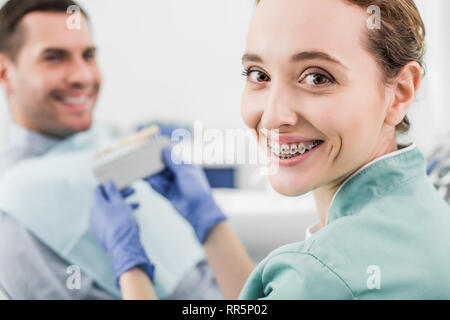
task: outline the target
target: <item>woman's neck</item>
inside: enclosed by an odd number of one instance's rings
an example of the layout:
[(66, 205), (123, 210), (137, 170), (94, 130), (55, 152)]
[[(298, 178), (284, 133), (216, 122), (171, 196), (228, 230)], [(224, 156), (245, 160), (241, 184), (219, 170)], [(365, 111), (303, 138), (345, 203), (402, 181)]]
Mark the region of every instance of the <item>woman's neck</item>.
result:
[(350, 173), (346, 175), (336, 179), (329, 183), (318, 188), (313, 191), (313, 194), (316, 205), (319, 221), (319, 227), (322, 228), (327, 224), (328, 215), (332, 200), (339, 188), (344, 182), (344, 181), (354, 173), (367, 164), (380, 157), (398, 150), (398, 147), (396, 143), (396, 138), (388, 140), (385, 140), (377, 146), (376, 150), (368, 160), (364, 162), (361, 166), (354, 170)]
[(319, 228), (323, 228), (326, 225), (329, 211), (333, 197), (344, 180), (343, 178), (340, 182), (333, 184), (323, 186), (314, 190), (313, 193), (314, 199), (316, 204), (317, 212), (319, 220)]

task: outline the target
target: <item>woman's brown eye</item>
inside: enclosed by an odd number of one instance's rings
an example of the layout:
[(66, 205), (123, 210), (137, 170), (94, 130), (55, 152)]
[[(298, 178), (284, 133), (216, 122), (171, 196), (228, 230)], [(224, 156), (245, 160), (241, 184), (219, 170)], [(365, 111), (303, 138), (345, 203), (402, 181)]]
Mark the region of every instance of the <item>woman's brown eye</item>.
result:
[(321, 74), (309, 74), (305, 79), (308, 84), (315, 85), (322, 85), (326, 84), (331, 81), (325, 76)]
[(269, 80), (269, 77), (265, 74), (263, 72), (257, 71), (250, 71), (249, 74), (250, 80), (253, 82), (259, 83), (260, 82), (265, 82)]

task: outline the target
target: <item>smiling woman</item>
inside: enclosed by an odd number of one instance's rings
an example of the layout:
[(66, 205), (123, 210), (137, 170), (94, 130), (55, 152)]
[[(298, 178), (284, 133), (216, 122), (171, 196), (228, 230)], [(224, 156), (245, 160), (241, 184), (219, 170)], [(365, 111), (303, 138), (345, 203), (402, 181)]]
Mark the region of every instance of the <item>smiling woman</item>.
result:
[[(310, 236), (305, 241), (286, 245), (270, 253), (253, 271), (248, 257), (213, 199), (202, 174), (191, 165), (175, 165), (168, 149), (164, 154), (167, 170), (147, 179), (153, 188), (169, 199), (197, 232), (225, 297), (249, 299), (450, 299), (450, 279), (446, 274), (450, 266), (450, 207), (439, 195), (427, 177), (425, 158), (413, 142), (406, 145), (397, 144), (397, 134), (408, 129), (409, 123), (406, 117), (421, 82), (425, 29), (413, 0), (384, 1), (318, 0), (260, 0), (257, 6), (248, 31), (246, 49), (242, 59), (246, 83), (242, 96), (242, 115), (246, 124), (260, 135), (258, 141), (270, 157), (269, 166), (278, 168), (269, 177), (272, 187), (282, 195), (297, 196), (313, 191), (320, 224), (310, 229)], [(369, 7), (379, 9), (380, 28), (371, 29)], [(139, 270), (135, 268), (128, 275), (137, 281), (122, 281), (123, 288), (131, 288), (140, 281)]]
[[(449, 282), (422, 295), (419, 286), (431, 286), (436, 280), (426, 275), (428, 262), (417, 254), (413, 270), (403, 263), (409, 240), (417, 243), (417, 247), (432, 247), (432, 243), (415, 227), (405, 227), (412, 219), (427, 225), (427, 230), (439, 230), (441, 247), (435, 250), (437, 261), (447, 249), (447, 231), (450, 227), (449, 208), (436, 194), (426, 177), (424, 159), (415, 144), (397, 145), (396, 136), (409, 130), (409, 121), (406, 115), (418, 90), (423, 71), (425, 27), (413, 0), (386, 1), (346, 0), (295, 1), (291, 0), (261, 0), (258, 5), (247, 36), (247, 50), (242, 59), (247, 80), (242, 99), (242, 114), (247, 125), (266, 137), (267, 144), (262, 145), (271, 156), (271, 161), (279, 165), (279, 171), (269, 177), (272, 186), (283, 195), (294, 196), (313, 191), (319, 217), (318, 231), (307, 241), (278, 249), (258, 266), (240, 296), (246, 298), (259, 298), (263, 296), (279, 298), (365, 298), (448, 297)], [(364, 274), (374, 266), (380, 267), (386, 290), (372, 291)], [(373, 28), (370, 22), (372, 10), (378, 13), (378, 27)], [(421, 283), (418, 287), (411, 286), (418, 278)], [(307, 146), (315, 142), (315, 147), (308, 152)], [(450, 265), (450, 260), (445, 257), (444, 265)]]
[[(283, 1), (275, 6), (272, 1), (260, 1), (250, 28), (247, 45), (247, 53), (243, 55), (244, 74), (249, 80), (243, 96), (242, 108), (244, 119), (249, 127), (257, 129), (279, 130), (279, 145), (274, 145), (275, 150), (281, 149), (284, 140), (286, 145), (318, 140), (326, 142), (320, 147), (332, 155), (328, 159), (336, 180), (331, 179), (331, 170), (325, 170), (318, 174), (311, 170), (302, 174), (301, 180), (308, 181), (306, 188), (311, 190), (322, 185), (328, 180), (331, 191), (336, 191), (342, 181), (358, 168), (380, 156), (396, 150), (396, 133), (405, 133), (409, 128), (409, 121), (406, 115), (420, 83), (423, 57), (425, 28), (413, 0), (404, 0), (393, 3), (384, 1), (321, 1), (311, 4), (299, 3), (296, 9), (288, 12), (290, 3)], [(278, 175), (270, 177), (273, 187), (283, 194), (292, 195), (306, 192), (298, 176), (283, 168)], [(370, 16), (367, 9), (375, 4), (380, 10), (380, 28), (368, 28)], [(297, 19), (304, 12), (317, 12), (317, 15), (310, 15)], [(322, 210), (322, 224), (325, 224), (326, 206)], [(325, 21), (319, 28), (315, 27), (318, 20)], [(280, 159), (280, 165), (293, 164)], [(331, 198), (331, 192), (321, 197)], [(302, 136), (291, 137), (298, 131)], [(298, 30), (308, 30), (307, 34)], [(316, 166), (324, 166), (319, 161)], [(276, 23), (284, 19), (285, 23)], [(276, 13), (269, 13), (272, 8)]]

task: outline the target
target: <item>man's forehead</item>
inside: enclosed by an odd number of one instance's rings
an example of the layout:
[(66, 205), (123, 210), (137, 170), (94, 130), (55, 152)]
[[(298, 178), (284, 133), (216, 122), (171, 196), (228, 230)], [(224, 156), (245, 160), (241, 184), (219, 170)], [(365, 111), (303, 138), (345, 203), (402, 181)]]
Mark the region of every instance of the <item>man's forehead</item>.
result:
[(66, 44), (70, 46), (70, 44), (79, 44), (83, 42), (87, 45), (92, 45), (91, 32), (89, 24), (86, 18), (82, 14), (80, 17), (80, 23), (79, 28), (70, 27), (68, 23), (70, 17), (71, 16), (63, 12), (33, 12), (24, 16), (21, 22), (21, 27), (26, 31), (26, 41), (47, 42), (51, 45)]

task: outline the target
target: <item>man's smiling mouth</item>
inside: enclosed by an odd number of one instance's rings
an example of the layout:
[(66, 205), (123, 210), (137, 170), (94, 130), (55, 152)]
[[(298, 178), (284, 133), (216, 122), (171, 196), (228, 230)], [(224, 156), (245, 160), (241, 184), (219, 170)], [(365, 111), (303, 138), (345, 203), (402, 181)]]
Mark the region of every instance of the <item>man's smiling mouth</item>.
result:
[(92, 92), (85, 92), (87, 93), (79, 94), (73, 94), (53, 93), (51, 96), (57, 101), (69, 107), (80, 107), (87, 106), (92, 100), (95, 94)]

